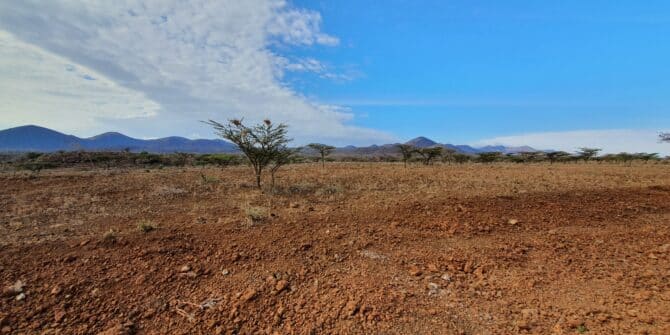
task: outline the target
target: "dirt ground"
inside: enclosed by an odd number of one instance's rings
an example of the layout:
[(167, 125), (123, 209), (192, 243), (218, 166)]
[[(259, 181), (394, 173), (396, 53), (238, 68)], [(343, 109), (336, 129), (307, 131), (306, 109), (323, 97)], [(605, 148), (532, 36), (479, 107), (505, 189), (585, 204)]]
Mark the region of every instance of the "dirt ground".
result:
[(290, 166), (281, 172), (275, 192), (254, 190), (248, 167), (144, 170), (49, 171), (34, 175), (10, 172), (0, 173), (0, 326), (2, 334), (309, 334), (670, 334), (670, 166), (657, 164), (624, 166), (603, 164), (414, 166), (406, 169), (400, 164), (370, 164), (336, 163), (323, 170), (313, 164)]

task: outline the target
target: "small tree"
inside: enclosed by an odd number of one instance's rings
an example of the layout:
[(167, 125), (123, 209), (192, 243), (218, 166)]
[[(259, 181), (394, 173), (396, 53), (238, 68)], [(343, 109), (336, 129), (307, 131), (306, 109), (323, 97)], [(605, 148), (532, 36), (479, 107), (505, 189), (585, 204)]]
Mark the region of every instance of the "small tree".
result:
[(443, 148), (441, 147), (431, 147), (429, 148), (421, 148), (416, 150), (416, 151), (421, 157), (424, 165), (430, 165), (434, 159), (441, 156)]
[(484, 152), (478, 154), (478, 158), (480, 162), (485, 163), (492, 163), (500, 160), (503, 156), (501, 152)]
[(472, 159), (472, 156), (462, 153), (456, 153), (453, 155), (453, 159), (455, 162), (460, 164), (468, 162)]
[(308, 147), (312, 149), (317, 151), (321, 157), (322, 165), (323, 168), (325, 168), (325, 160), (326, 156), (330, 155), (335, 148), (335, 147), (323, 144), (317, 143), (310, 143), (312, 144), (308, 144)]
[(556, 162), (564, 160), (568, 157), (570, 156), (570, 154), (564, 151), (551, 151), (553, 152), (548, 152), (545, 154), (547, 158), (550, 162), (550, 164), (554, 164)]
[(443, 162), (446, 162), (450, 164), (454, 161), (455, 157), (454, 156), (457, 152), (456, 150), (448, 148), (444, 148), (442, 152), (442, 158)]
[(217, 131), (217, 135), (237, 145), (240, 150), (246, 156), (253, 168), (257, 187), (261, 189), (261, 181), (262, 171), (276, 158), (278, 153), (282, 150), (291, 139), (287, 138), (287, 125), (282, 123), (275, 125), (269, 120), (264, 120), (263, 122), (252, 127), (248, 127), (243, 124), (243, 120), (239, 119), (230, 119), (227, 124), (222, 124), (212, 120), (205, 122), (210, 125)]
[(283, 166), (292, 162), (297, 158), (297, 154), (302, 148), (297, 148), (293, 149), (285, 146), (278, 149), (272, 160), (270, 169), (271, 181), (271, 186), (274, 190), (275, 182), (275, 175), (278, 170)]
[(586, 162), (597, 157), (599, 152), (603, 150), (598, 148), (593, 148), (583, 147), (582, 149), (581, 147), (577, 153), (579, 158), (583, 159)]
[(405, 168), (406, 167), (408, 162), (416, 151), (417, 150), (414, 146), (406, 144), (400, 144), (396, 146), (401, 153)]

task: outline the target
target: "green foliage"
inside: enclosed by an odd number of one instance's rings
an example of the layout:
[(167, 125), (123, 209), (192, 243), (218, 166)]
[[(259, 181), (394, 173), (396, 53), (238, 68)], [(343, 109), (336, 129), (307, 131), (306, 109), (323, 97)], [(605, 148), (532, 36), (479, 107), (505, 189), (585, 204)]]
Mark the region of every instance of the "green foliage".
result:
[(203, 154), (195, 157), (194, 164), (199, 166), (208, 165), (213, 165), (222, 167), (241, 164), (242, 162), (239, 155), (223, 154)]
[(577, 153), (579, 158), (583, 159), (586, 162), (593, 159), (597, 157), (599, 152), (603, 150), (598, 148), (593, 148), (583, 147), (582, 149), (581, 147)]
[(552, 151), (554, 152), (549, 152), (545, 154), (545, 155), (550, 162), (552, 164), (556, 162), (567, 161), (571, 156), (570, 154), (564, 151)]
[(457, 163), (461, 164), (466, 163), (472, 160), (473, 157), (471, 155), (460, 153), (456, 153), (452, 155), (453, 159), (454, 162)]
[(421, 158), (424, 165), (428, 165), (432, 164), (433, 160), (438, 157), (442, 155), (443, 148), (441, 147), (431, 147), (429, 148), (422, 148), (418, 149), (415, 151)]
[(404, 164), (406, 168), (407, 166), (408, 161), (410, 161), (414, 153), (416, 152), (417, 148), (411, 145), (405, 144), (398, 144), (397, 147), (402, 156), (402, 160)]
[(287, 136), (287, 125), (281, 123), (277, 125), (266, 119), (261, 123), (251, 127), (244, 126), (242, 119), (232, 119), (226, 124), (222, 124), (212, 120), (205, 122), (214, 128), (219, 136), (235, 144), (246, 157), (252, 166), (255, 174), (257, 187), (261, 189), (261, 178), (263, 170), (272, 162), (291, 140)]
[(500, 161), (503, 157), (502, 153), (498, 152), (485, 152), (483, 153), (479, 153), (477, 157), (479, 162), (486, 163), (491, 163), (495, 162)]
[(326, 157), (331, 154), (334, 149), (335, 151), (335, 147), (333, 146), (317, 143), (310, 143), (312, 144), (308, 144), (308, 147), (318, 152), (321, 158), (322, 166), (322, 167), (326, 167), (325, 166)]

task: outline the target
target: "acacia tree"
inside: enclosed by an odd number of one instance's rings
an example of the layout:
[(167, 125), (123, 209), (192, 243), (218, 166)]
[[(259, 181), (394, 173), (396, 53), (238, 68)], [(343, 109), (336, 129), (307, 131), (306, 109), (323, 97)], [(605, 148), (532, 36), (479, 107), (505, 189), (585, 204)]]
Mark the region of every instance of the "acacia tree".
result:
[(570, 156), (570, 154), (564, 151), (551, 151), (553, 152), (548, 152), (545, 154), (547, 158), (550, 162), (550, 164), (554, 164), (555, 162), (563, 160)]
[(317, 151), (321, 157), (322, 165), (323, 168), (325, 168), (325, 160), (326, 156), (330, 155), (335, 148), (336, 147), (328, 145), (317, 143), (310, 143), (312, 144), (308, 144), (308, 147), (312, 149)]
[(598, 148), (594, 148), (582, 147), (584, 148), (580, 148), (578, 152), (577, 151), (578, 156), (586, 162), (597, 157), (598, 153), (603, 150)]
[(478, 158), (480, 162), (485, 163), (492, 163), (497, 161), (501, 159), (503, 156), (501, 152), (484, 152), (478, 154)]
[(281, 167), (294, 161), (297, 155), (301, 148), (289, 148), (284, 146), (278, 149), (272, 160), (270, 169), (271, 181), (271, 186), (274, 190), (275, 182), (275, 174)]
[(404, 163), (404, 166), (407, 167), (407, 164), (409, 160), (410, 160), (417, 149), (413, 145), (405, 144), (398, 144), (397, 147), (402, 155), (402, 159)]
[(443, 148), (441, 147), (432, 147), (428, 148), (421, 148), (416, 150), (416, 151), (421, 157), (424, 165), (430, 165), (434, 159), (442, 155), (442, 152)]
[(454, 161), (454, 156), (457, 152), (456, 150), (449, 148), (444, 148), (441, 154), (442, 156), (443, 162), (446, 162), (450, 164)]
[(287, 138), (287, 130), (288, 126), (282, 123), (276, 125), (267, 119), (261, 123), (251, 127), (247, 127), (241, 119), (230, 119), (226, 125), (210, 120), (204, 123), (211, 125), (216, 131), (218, 136), (228, 140), (236, 145), (249, 161), (253, 168), (257, 187), (261, 189), (261, 178), (263, 170), (272, 162), (291, 139)]

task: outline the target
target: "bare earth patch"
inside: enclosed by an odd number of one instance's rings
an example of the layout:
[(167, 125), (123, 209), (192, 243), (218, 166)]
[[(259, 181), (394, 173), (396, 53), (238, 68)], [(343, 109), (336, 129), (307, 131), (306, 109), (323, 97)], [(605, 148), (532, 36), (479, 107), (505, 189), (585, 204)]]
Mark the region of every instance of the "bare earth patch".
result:
[[(670, 167), (662, 165), (550, 164), (443, 165), (404, 168), (399, 164), (341, 164), (329, 164), (324, 171), (314, 164), (289, 166), (279, 175), (277, 191), (253, 189), (248, 168), (105, 171), (55, 170), (33, 176), (9, 173), (0, 174), (0, 329), (3, 333), (76, 334), (224, 334), (234, 333), (289, 334), (329, 333), (436, 334), (670, 334)], [(203, 182), (203, 174), (217, 182)]]

